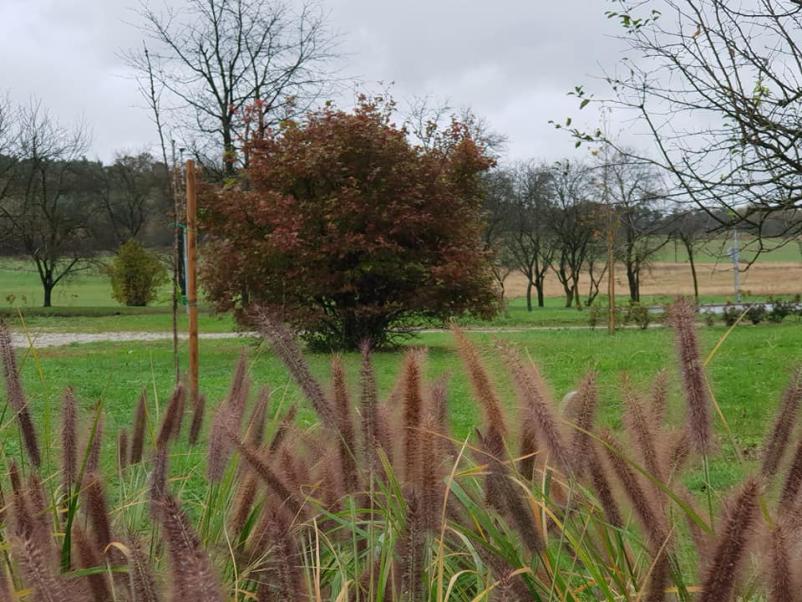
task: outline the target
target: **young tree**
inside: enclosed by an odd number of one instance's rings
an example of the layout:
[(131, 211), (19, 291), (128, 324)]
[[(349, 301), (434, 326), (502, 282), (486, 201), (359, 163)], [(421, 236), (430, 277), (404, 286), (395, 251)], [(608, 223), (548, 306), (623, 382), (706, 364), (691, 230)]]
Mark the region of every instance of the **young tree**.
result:
[[(148, 50), (129, 53), (129, 61), (145, 79), (153, 78), (168, 93), (166, 101), (182, 114), (196, 155), (207, 170), (216, 169), (222, 157), (222, 177), (231, 177), (242, 158), (238, 156), (240, 142), (246, 138), (246, 125), (262, 130), (284, 119), (303, 114), (319, 98), (331, 81), (327, 65), (334, 55), (334, 39), (327, 30), (321, 13), (310, 4), (303, 4), (297, 9), (284, 2), (268, 0), (184, 0), (182, 5), (160, 13), (149, 4), (142, 5), (143, 32), (149, 39)], [(258, 118), (249, 122), (244, 119), (247, 106)], [(143, 87), (152, 89), (151, 82)]]
[(108, 273), (112, 286), (112, 296), (119, 302), (129, 306), (146, 306), (157, 298), (159, 288), (166, 280), (166, 269), (157, 254), (147, 251), (137, 240), (131, 239), (120, 246), (112, 262), (108, 267)]
[(70, 274), (87, 267), (98, 246), (97, 212), (86, 184), (91, 180), (91, 164), (82, 158), (88, 140), (82, 128), (70, 130), (58, 124), (38, 102), (33, 102), (28, 106), (19, 108), (14, 115), (15, 122), (13, 144), (9, 146), (10, 167), (2, 176), (0, 187), (4, 192), (0, 200), (0, 240), (5, 251), (9, 253), (23, 253), (31, 258), (37, 269), (43, 289), (45, 307), (52, 306), (52, 292), (55, 286)]
[(224, 189), (204, 201), (204, 226), (208, 235), (203, 273), (207, 293), (218, 309), (245, 312), (253, 306), (264, 306), (302, 330), (310, 342), (327, 347), (354, 348), (366, 340), (379, 347), (394, 338), (393, 327), (418, 317), (445, 319), (468, 311), (488, 317), (498, 309), (488, 255), (482, 246), (482, 207), (480, 174), (491, 165), (459, 121), (442, 133), (442, 143), (426, 149), (411, 145), (404, 131), (390, 123), (391, 107), (362, 98), (353, 113), (329, 107), (308, 116), (305, 122), (287, 122), (251, 144), (247, 189)]

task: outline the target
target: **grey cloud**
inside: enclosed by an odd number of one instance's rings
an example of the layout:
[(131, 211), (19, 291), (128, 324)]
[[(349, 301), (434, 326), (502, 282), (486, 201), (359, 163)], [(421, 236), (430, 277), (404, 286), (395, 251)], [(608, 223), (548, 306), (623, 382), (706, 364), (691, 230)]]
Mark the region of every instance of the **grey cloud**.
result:
[[(573, 143), (565, 133), (555, 131), (548, 121), (574, 115), (589, 126), (596, 125), (592, 113), (577, 115), (576, 102), (565, 93), (577, 83), (591, 82), (600, 65), (614, 62), (619, 44), (611, 36), (615, 28), (603, 15), (605, 3), (599, 0), (497, 0), (491, 3), (460, 0), (410, 0), (402, 3), (379, 0), (321, 0), (321, 7), (330, 14), (331, 26), (342, 34), (343, 74), (359, 77), (368, 87), (378, 81), (395, 82), (391, 92), (400, 100), (423, 95), (449, 100), (454, 106), (470, 106), (508, 140), (507, 152), (510, 158), (556, 159), (573, 152)], [(8, 89), (17, 102), (38, 95), (65, 123), (83, 118), (92, 128), (94, 153), (107, 160), (118, 149), (139, 149), (154, 144), (155, 132), (120, 51), (140, 45), (142, 36), (130, 23), (136, 19), (131, 2), (91, 0), (0, 0), (0, 90)]]

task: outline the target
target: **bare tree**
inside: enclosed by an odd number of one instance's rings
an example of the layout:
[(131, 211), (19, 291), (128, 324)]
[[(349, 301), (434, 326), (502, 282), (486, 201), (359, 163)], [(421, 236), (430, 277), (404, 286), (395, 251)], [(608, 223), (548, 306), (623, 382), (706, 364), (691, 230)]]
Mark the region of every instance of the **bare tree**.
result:
[(0, 97), (0, 201), (5, 197), (9, 189), (12, 180), (7, 177), (9, 172), (15, 164), (13, 154), (18, 132), (13, 123), (13, 108), (8, 95)]
[(602, 253), (598, 224), (602, 222), (604, 209), (594, 198), (596, 193), (592, 181), (591, 168), (584, 164), (566, 161), (556, 164), (554, 171), (554, 187), (555, 209), (551, 214), (550, 229), (555, 237), (557, 246), (556, 260), (552, 268), (563, 287), (567, 308), (574, 304), (578, 308), (582, 307), (580, 288), (580, 280), (583, 270), (587, 270), (591, 278), (587, 301), (592, 302), (598, 292), (600, 280), (598, 258)]
[(83, 157), (87, 144), (87, 136), (83, 128), (68, 129), (58, 124), (38, 102), (32, 101), (30, 105), (20, 108), (14, 114), (15, 124), (14, 143), (9, 147), (11, 166), (3, 176), (2, 188), (5, 192), (0, 201), (0, 235), (5, 251), (15, 253), (21, 252), (33, 259), (43, 288), (45, 308), (51, 306), (53, 288), (65, 278), (77, 271), (86, 268), (97, 247), (96, 233), (93, 229), (97, 214), (86, 186), (91, 166)]
[(181, 112), (196, 155), (208, 170), (222, 163), (222, 176), (229, 177), (235, 173), (239, 146), (244, 138), (247, 124), (252, 123), (263, 129), (284, 119), (303, 113), (320, 98), (332, 81), (327, 65), (334, 55), (335, 40), (326, 28), (323, 16), (312, 4), (304, 4), (296, 10), (286, 3), (269, 0), (185, 0), (184, 4), (161, 13), (148, 4), (142, 6), (143, 31), (149, 39), (149, 50), (131, 52), (128, 56), (130, 62), (146, 79), (152, 76), (169, 95), (172, 108)]
[(512, 174), (514, 183), (511, 202), (511, 213), (512, 221), (507, 239), (507, 248), (516, 268), (527, 280), (526, 300), (528, 312), (533, 310), (532, 291), (536, 290), (538, 307), (544, 307), (544, 291), (546, 274), (552, 266), (557, 250), (557, 239), (549, 228), (554, 210), (554, 175), (549, 168), (529, 163), (523, 163), (514, 167)]
[(710, 238), (709, 231), (715, 228), (715, 222), (704, 212), (697, 210), (691, 210), (670, 216), (668, 220), (671, 225), (669, 232), (670, 236), (681, 243), (686, 253), (690, 267), (694, 291), (694, 297), (697, 304), (699, 300), (699, 289), (696, 265), (696, 254), (699, 249), (709, 242)]
[(630, 300), (634, 302), (640, 302), (640, 284), (641, 272), (648, 266), (655, 256), (668, 242), (669, 236), (663, 232), (664, 217), (661, 204), (665, 194), (662, 188), (660, 173), (650, 164), (632, 159), (633, 151), (626, 153), (613, 153), (605, 165), (597, 166), (597, 175), (601, 172), (604, 176), (596, 178), (596, 185), (606, 187), (606, 197), (618, 222), (617, 231), (617, 250), (618, 260), (623, 262), (627, 278)]
[(484, 118), (474, 113), (470, 107), (464, 106), (458, 109), (454, 108), (445, 100), (439, 102), (427, 96), (413, 98), (407, 105), (402, 117), (404, 126), (412, 139), (426, 149), (431, 149), (441, 144), (449, 138), (443, 135), (451, 125), (458, 123), (469, 131), (472, 139), (482, 149), (485, 154), (498, 160), (507, 141), (506, 137), (493, 129)]
[(510, 232), (511, 222), (511, 200), (513, 192), (513, 184), (511, 176), (508, 171), (501, 169), (496, 169), (483, 175), (483, 196), (484, 222), (483, 241), (485, 250), (493, 253), (493, 259), (491, 267), (498, 289), (501, 303), (505, 303), (505, 287), (507, 278), (514, 270), (507, 243)]
[(167, 195), (169, 174), (165, 165), (156, 161), (148, 152), (135, 155), (118, 154), (112, 164), (101, 168), (100, 197), (107, 216), (109, 225), (117, 245), (121, 244), (130, 239), (140, 239), (149, 234), (161, 244), (165, 242), (165, 236), (160, 236), (154, 229), (164, 233), (169, 222), (171, 200)]
[[(629, 51), (622, 67), (608, 74), (609, 93), (592, 98), (637, 119), (629, 128), (641, 128), (652, 138), (654, 158), (640, 157), (671, 173), (675, 189), (725, 227), (735, 223), (757, 235), (760, 251), (765, 247), (765, 226), (772, 216), (781, 215), (784, 226), (779, 234), (788, 239), (802, 232), (799, 213), (802, 208), (802, 52), (802, 3), (789, 0), (754, 0), (734, 3), (727, 0), (614, 0), (607, 16), (620, 21)], [(583, 107), (593, 100), (581, 87), (574, 91)], [(583, 141), (603, 137), (600, 132), (592, 134), (574, 131)]]

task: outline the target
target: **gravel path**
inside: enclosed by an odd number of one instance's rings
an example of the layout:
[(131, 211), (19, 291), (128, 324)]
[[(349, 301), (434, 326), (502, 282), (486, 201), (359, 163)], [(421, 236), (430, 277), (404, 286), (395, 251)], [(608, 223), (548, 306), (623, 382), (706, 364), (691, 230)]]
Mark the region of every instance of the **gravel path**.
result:
[[(54, 332), (32, 331), (30, 343), (25, 333), (19, 332), (12, 332), (12, 346), (23, 348), (30, 346), (31, 341), (36, 348), (64, 346), (68, 345), (104, 342), (142, 342), (172, 340), (172, 332), (151, 332), (119, 331), (87, 333)], [(487, 333), (516, 333), (532, 331), (586, 330), (591, 328), (586, 325), (557, 325), (553, 326), (487, 327), (467, 328), (470, 332)], [(247, 338), (259, 338), (259, 334), (254, 332), (202, 333), (198, 336), (203, 340)], [(446, 332), (445, 329), (426, 328), (415, 331), (421, 333), (431, 333)], [(658, 323), (649, 325), (650, 328), (659, 328), (664, 325)], [(618, 328), (630, 329), (638, 328), (632, 324)], [(187, 337), (186, 333), (180, 333), (179, 338), (184, 341)], [(598, 330), (603, 330), (605, 326), (599, 326)]]
[[(35, 332), (30, 333), (32, 344), (38, 348), (101, 342), (123, 342), (172, 340), (172, 332), (113, 332), (79, 333)], [(205, 340), (243, 338), (256, 337), (258, 333), (248, 332), (241, 333), (200, 333), (199, 338)], [(12, 345), (16, 347), (28, 347), (30, 343), (24, 333), (12, 332)], [(184, 341), (187, 337), (186, 333), (181, 333), (178, 337)]]

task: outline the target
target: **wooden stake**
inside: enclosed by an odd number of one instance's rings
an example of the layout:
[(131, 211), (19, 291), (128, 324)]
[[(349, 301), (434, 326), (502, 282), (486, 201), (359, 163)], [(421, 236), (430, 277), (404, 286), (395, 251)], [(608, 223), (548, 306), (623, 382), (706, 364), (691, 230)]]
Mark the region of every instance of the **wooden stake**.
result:
[(186, 160), (186, 224), (187, 246), (187, 292), (189, 327), (189, 361), (190, 383), (190, 398), (193, 408), (198, 400), (198, 382), (199, 378), (198, 359), (197, 288), (196, 276), (197, 232), (197, 225), (196, 220), (197, 206), (195, 164), (193, 160)]
[(607, 260), (608, 264), (608, 286), (609, 312), (608, 333), (613, 336), (616, 331), (616, 310), (615, 287), (615, 264), (614, 243), (615, 239), (614, 214), (612, 207), (608, 207), (610, 214), (608, 229), (608, 256)]

